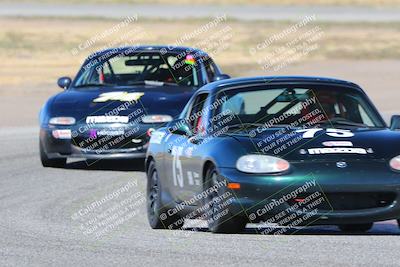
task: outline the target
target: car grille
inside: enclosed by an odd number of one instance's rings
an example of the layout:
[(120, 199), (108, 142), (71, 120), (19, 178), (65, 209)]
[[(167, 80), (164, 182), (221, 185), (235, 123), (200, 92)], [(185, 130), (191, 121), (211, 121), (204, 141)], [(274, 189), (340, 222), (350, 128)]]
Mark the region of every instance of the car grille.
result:
[[(396, 194), (391, 192), (364, 192), (362, 193), (356, 192), (352, 193), (325, 193), (324, 196), (325, 201), (323, 201), (314, 208), (316, 208), (321, 211), (336, 211), (357, 210), (379, 208), (390, 206), (396, 198)], [(304, 195), (300, 195), (295, 199), (304, 199), (309, 195), (303, 194)], [(294, 200), (289, 200), (288, 203), (289, 205), (293, 205), (297, 202)]]
[(136, 148), (139, 150), (148, 142), (147, 138), (141, 137), (130, 137), (126, 138), (123, 136), (101, 136), (94, 139), (88, 139), (88, 137), (80, 136), (73, 138), (72, 144), (81, 149), (88, 151), (105, 151), (119, 149), (129, 149)]

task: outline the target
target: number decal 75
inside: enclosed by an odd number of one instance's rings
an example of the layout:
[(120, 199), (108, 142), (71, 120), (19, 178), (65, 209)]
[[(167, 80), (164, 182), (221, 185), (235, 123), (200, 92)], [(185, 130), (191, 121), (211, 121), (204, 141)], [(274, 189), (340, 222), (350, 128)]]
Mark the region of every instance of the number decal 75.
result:
[[(341, 129), (328, 128), (326, 129), (326, 133), (328, 136), (335, 137), (351, 137), (355, 135), (349, 130)], [(312, 138), (319, 132), (323, 130), (322, 128), (314, 128), (310, 129), (306, 129), (296, 130), (296, 132), (303, 133), (303, 138)]]

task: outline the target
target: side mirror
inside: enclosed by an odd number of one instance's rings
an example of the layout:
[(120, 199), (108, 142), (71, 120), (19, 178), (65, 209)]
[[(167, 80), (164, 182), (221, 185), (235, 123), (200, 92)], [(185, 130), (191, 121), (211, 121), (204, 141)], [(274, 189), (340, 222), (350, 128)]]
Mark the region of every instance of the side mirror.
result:
[(390, 128), (392, 130), (400, 130), (400, 115), (394, 115), (391, 117), (391, 121)]
[(225, 74), (220, 74), (216, 76), (215, 76), (213, 80), (213, 81), (217, 81), (231, 78), (229, 75)]
[(63, 89), (67, 89), (70, 85), (72, 81), (71, 78), (67, 77), (62, 77), (58, 79), (57, 83), (59, 87)]
[(192, 132), (189, 125), (185, 120), (181, 119), (177, 120), (175, 120), (169, 123), (168, 126), (168, 131), (173, 134), (191, 136), (192, 134)]

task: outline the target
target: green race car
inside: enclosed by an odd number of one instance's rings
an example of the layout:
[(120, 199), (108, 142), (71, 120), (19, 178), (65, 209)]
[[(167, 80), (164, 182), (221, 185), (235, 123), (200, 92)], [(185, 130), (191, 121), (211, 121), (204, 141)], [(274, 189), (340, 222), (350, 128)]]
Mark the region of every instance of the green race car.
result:
[[(242, 231), (248, 223), (260, 223), (259, 232), (274, 233), (283, 229), (311, 225), (337, 225), (344, 231), (368, 231), (374, 222), (400, 218), (400, 149), (399, 116), (393, 116), (390, 129), (361, 88), (353, 83), (335, 79), (312, 77), (256, 77), (223, 80), (203, 86), (193, 96), (179, 117), (164, 127), (152, 133), (146, 159), (147, 185), (147, 206), (149, 222), (152, 228), (178, 229), (182, 227), (186, 219), (206, 219), (211, 232), (236, 233)], [(280, 225), (289, 227), (270, 227)]]

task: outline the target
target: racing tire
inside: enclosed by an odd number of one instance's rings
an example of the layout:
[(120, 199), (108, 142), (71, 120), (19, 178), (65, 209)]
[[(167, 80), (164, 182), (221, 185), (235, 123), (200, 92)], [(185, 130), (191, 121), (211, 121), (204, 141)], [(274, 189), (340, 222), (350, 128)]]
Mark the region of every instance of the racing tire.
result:
[(167, 213), (168, 209), (163, 208), (163, 204), (161, 202), (161, 190), (160, 186), (158, 173), (155, 166), (155, 161), (150, 161), (147, 176), (147, 187), (146, 191), (147, 197), (146, 196), (147, 215), (149, 223), (152, 229), (168, 229), (173, 230), (182, 228), (185, 219), (176, 214), (172, 216), (168, 216)]
[(43, 148), (43, 146), (41, 142), (40, 142), (39, 146), (40, 152), (40, 157), (41, 163), (43, 167), (64, 168), (66, 164), (66, 158), (60, 158), (52, 159), (48, 158), (48, 157)]
[[(229, 192), (226, 187), (221, 186), (217, 191), (211, 192), (207, 195), (205, 206), (206, 204), (208, 208), (207, 211), (207, 218), (209, 231), (213, 233), (224, 233), (229, 234), (240, 233), (245, 229), (247, 222), (246, 218), (232, 213), (229, 209), (229, 207), (219, 205), (218, 202), (223, 201), (220, 197), (224, 195), (224, 193)], [(216, 185), (217, 183), (222, 182), (221, 176), (218, 175), (217, 169), (213, 166), (208, 169), (206, 173), (205, 180), (206, 189), (210, 188)]]
[(352, 224), (340, 225), (338, 226), (341, 231), (348, 233), (354, 232), (359, 233), (363, 233), (368, 231), (373, 227), (373, 223), (367, 223), (363, 224)]

